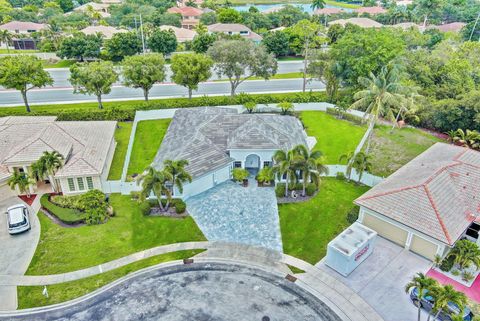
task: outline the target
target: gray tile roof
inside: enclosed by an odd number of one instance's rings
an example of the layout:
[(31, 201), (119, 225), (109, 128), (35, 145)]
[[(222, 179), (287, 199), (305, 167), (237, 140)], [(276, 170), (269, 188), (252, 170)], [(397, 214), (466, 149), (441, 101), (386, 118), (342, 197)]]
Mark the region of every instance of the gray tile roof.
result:
[(437, 143), (356, 200), (355, 203), (381, 214), (443, 242), (450, 245), (454, 244), (467, 228), (480, 214), (480, 152), (457, 146), (441, 143)]
[(193, 177), (198, 177), (233, 161), (228, 154), (228, 150), (239, 149), (265, 149), (269, 150), (290, 149), (296, 145), (301, 144), (306, 145), (306, 135), (300, 121), (294, 117), (266, 114), (238, 114), (235, 109), (206, 107), (202, 108), (181, 109), (176, 111), (175, 114), (152, 165), (157, 168), (161, 168), (164, 160), (169, 159), (175, 160), (184, 159), (189, 161), (187, 169)]

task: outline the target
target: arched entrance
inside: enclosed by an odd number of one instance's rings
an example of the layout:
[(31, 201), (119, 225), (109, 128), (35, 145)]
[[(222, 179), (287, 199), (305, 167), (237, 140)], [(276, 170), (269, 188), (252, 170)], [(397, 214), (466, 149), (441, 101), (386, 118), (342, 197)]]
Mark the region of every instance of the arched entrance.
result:
[(251, 175), (256, 176), (260, 168), (260, 158), (258, 155), (254, 154), (251, 154), (247, 156), (245, 162), (245, 169), (248, 170)]

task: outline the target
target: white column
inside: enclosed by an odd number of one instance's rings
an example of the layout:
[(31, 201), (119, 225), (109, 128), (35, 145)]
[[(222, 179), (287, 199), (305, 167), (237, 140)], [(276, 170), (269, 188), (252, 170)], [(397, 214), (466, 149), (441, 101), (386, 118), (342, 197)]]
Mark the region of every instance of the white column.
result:
[(413, 235), (413, 234), (414, 233), (408, 232), (407, 239), (405, 245), (405, 249), (409, 250), (410, 248)]

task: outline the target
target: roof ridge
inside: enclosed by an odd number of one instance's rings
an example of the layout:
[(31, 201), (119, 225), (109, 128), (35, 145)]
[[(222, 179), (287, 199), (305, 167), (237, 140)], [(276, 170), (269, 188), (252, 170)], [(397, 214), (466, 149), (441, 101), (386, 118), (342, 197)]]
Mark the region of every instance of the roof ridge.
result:
[(438, 210), (435, 202), (432, 195), (428, 187), (429, 186), (423, 185), (425, 191), (431, 205), (436, 215), (437, 219), (439, 222), (443, 232), (449, 244), (452, 244), (452, 241), (448, 231), (442, 219)]
[(76, 138), (71, 135), (65, 130), (59, 126), (58, 122), (55, 122), (52, 124), (66, 135), (70, 137), (71, 138), (76, 141), (84, 147), (87, 146), (82, 142), (80, 141)]

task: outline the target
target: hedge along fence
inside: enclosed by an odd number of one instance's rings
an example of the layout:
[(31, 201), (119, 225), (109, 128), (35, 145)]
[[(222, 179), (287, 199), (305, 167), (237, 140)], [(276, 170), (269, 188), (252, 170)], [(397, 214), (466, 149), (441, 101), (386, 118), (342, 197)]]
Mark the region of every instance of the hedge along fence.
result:
[(266, 94), (246, 94), (242, 93), (233, 97), (229, 96), (208, 96), (196, 97), (191, 99), (185, 98), (163, 99), (144, 101), (132, 101), (110, 102), (104, 103), (105, 109), (99, 110), (96, 102), (90, 103), (69, 104), (61, 105), (49, 105), (31, 106), (33, 112), (27, 113), (24, 107), (8, 107), (0, 108), (0, 117), (21, 115), (38, 116), (54, 115), (58, 117), (58, 120), (66, 121), (83, 120), (105, 120), (130, 121), (134, 119), (136, 110), (147, 110), (209, 106), (242, 105), (248, 102), (254, 102), (259, 105), (264, 104), (272, 104), (285, 101), (296, 103), (323, 102), (328, 100), (325, 92), (307, 92), (305, 93), (288, 93)]

